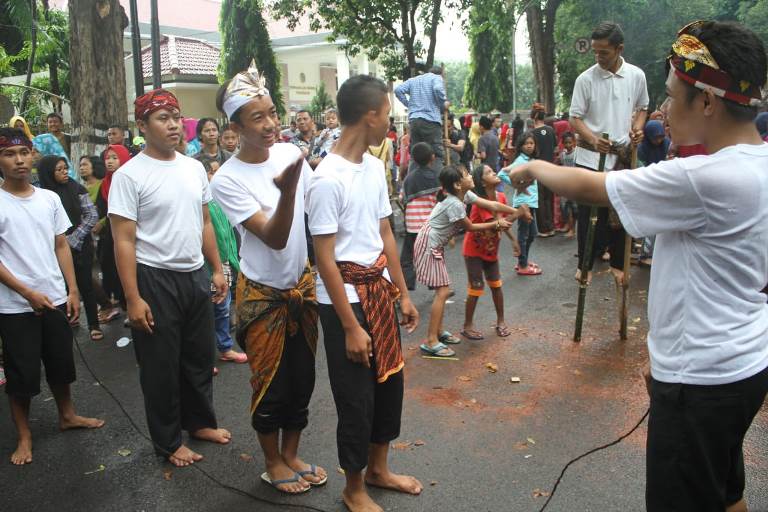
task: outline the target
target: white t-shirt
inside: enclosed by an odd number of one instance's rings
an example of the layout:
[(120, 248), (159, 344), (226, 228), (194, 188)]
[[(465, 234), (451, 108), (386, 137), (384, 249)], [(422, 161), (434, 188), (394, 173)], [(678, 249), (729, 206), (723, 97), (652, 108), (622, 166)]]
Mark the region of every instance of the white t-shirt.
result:
[[(639, 110), (647, 110), (649, 101), (645, 75), (641, 69), (623, 60), (623, 64), (615, 74), (602, 68), (597, 63), (579, 75), (575, 83), (570, 108), (570, 116), (580, 118), (591, 131), (598, 136), (605, 132), (609, 134), (610, 140), (624, 144), (629, 142), (629, 135), (633, 113)], [(599, 165), (599, 153), (582, 148), (577, 146), (575, 160), (577, 164), (597, 170)], [(616, 155), (608, 154), (605, 170), (612, 170), (616, 163)]]
[(606, 187), (610, 200), (628, 233), (636, 237), (656, 235), (648, 305), (649, 330), (648, 341), (653, 377), (664, 382), (709, 385), (727, 384), (753, 376), (768, 367), (768, 307), (765, 294), (759, 293), (768, 281), (768, 144), (731, 146), (709, 156), (696, 156), (666, 161), (636, 170), (608, 173)]
[[(309, 228), (312, 235), (336, 234), (335, 247), (335, 258), (337, 262), (351, 262), (368, 267), (374, 264), (383, 250), (384, 245), (380, 233), (380, 220), (388, 217), (392, 212), (387, 189), (384, 165), (379, 159), (367, 153), (363, 155), (362, 163), (355, 164), (331, 152), (318, 166), (313, 174), (307, 198), (307, 209), (309, 216)], [(316, 285), (318, 302), (325, 304), (332, 303), (321, 278), (318, 276)], [(353, 285), (344, 284), (349, 303), (360, 302)], [(389, 274), (385, 268), (384, 275), (389, 280)]]
[[(72, 226), (58, 195), (51, 191), (35, 187), (31, 196), (19, 197), (0, 189), (0, 261), (14, 277), (33, 290), (45, 294), (56, 307), (65, 303), (67, 298), (66, 285), (55, 254), (55, 237), (64, 233)], [(0, 282), (0, 313), (9, 314), (32, 312), (33, 310), (27, 300), (10, 288)]]
[(268, 219), (274, 215), (281, 193), (272, 180), (303, 155), (294, 144), (278, 143), (270, 148), (268, 161), (258, 164), (245, 163), (235, 156), (231, 157), (214, 176), (211, 183), (211, 190), (214, 198), (241, 235), (240, 264), (242, 272), (251, 280), (277, 289), (290, 289), (295, 287), (307, 264), (307, 248), (304, 218), (304, 198), (312, 172), (307, 162), (303, 164), (302, 175), (297, 185), (293, 220), (286, 247), (281, 250), (271, 249), (258, 237), (243, 227), (242, 223), (258, 212), (262, 212)]
[(203, 265), (202, 242), (203, 218), (202, 206), (212, 200), (205, 170), (199, 161), (177, 153), (172, 161), (157, 160), (141, 152), (116, 171), (113, 177), (108, 199), (110, 215), (117, 215), (136, 222), (136, 258), (138, 263), (157, 268), (182, 272), (195, 271)]

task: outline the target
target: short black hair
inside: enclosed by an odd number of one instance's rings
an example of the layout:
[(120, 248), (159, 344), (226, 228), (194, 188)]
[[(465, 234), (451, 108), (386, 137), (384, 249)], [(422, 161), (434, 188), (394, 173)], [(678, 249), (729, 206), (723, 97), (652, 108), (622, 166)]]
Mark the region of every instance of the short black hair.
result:
[(593, 31), (591, 37), (592, 40), (608, 40), (610, 44), (616, 47), (624, 43), (624, 36), (623, 31), (620, 25), (614, 22), (608, 21), (602, 21)]
[(91, 163), (93, 170), (93, 176), (98, 179), (103, 179), (106, 174), (106, 168), (104, 162), (100, 156), (94, 156), (83, 155), (79, 158), (81, 163), (83, 159), (88, 159)]
[(536, 120), (542, 121), (546, 118), (546, 114), (544, 111), (538, 110), (532, 110), (531, 113), (531, 119)]
[(411, 156), (416, 163), (422, 166), (425, 166), (429, 164), (434, 154), (434, 152), (430, 144), (424, 142), (420, 142), (413, 145), (411, 149)]
[(0, 130), (0, 137), (4, 137), (9, 139), (18, 138), (31, 144), (31, 140), (27, 136), (25, 132), (20, 129), (15, 128), (11, 127), (2, 127)]
[(210, 122), (214, 124), (219, 132), (219, 124), (214, 118), (206, 117), (199, 119), (199, 120), (196, 126), (196, 134), (198, 139), (201, 137), (202, 131), (206, 124)]
[[(224, 98), (226, 94), (227, 89), (231, 83), (232, 79), (228, 79), (220, 86), (216, 94), (215, 102), (217, 110), (225, 114), (224, 107)], [(235, 123), (240, 124), (240, 111), (242, 107), (240, 107), (229, 117), (229, 121)]]
[(230, 125), (229, 123), (222, 125), (221, 128), (220, 132), (223, 134), (226, 131), (235, 131)]
[(119, 130), (123, 130), (124, 132), (124, 128), (118, 124), (112, 124), (108, 126), (108, 129), (112, 129), (115, 128)]
[(492, 122), (491, 119), (484, 115), (482, 116), (481, 116), (478, 122), (481, 127), (487, 130), (490, 130), (492, 126)]
[[(523, 154), (522, 147), (528, 139), (532, 139), (536, 144), (536, 138), (534, 132), (529, 130), (522, 133), (518, 138), (515, 144), (516, 154), (519, 155)], [(534, 153), (530, 157), (534, 158), (538, 157), (538, 147), (539, 146), (535, 145)]]
[(344, 82), (338, 91), (336, 100), (339, 120), (342, 125), (353, 125), (360, 121), (367, 112), (377, 110), (382, 106), (388, 92), (386, 84), (378, 78), (367, 75), (355, 75)]
[(435, 74), (440, 75), (443, 73), (443, 68), (440, 66), (431, 66), (433, 67), (429, 68), (428, 72), (431, 73)]
[[(765, 85), (768, 72), (768, 66), (765, 48), (762, 41), (753, 31), (735, 22), (708, 21), (691, 28), (690, 33), (698, 38), (708, 49), (722, 71), (728, 74), (735, 81), (746, 81), (761, 88)], [(759, 109), (755, 106), (745, 106), (729, 100), (724, 100), (726, 111), (734, 120), (741, 122), (752, 122), (757, 115)], [(692, 102), (695, 97), (701, 91), (693, 86), (683, 82), (688, 87), (687, 96), (688, 103)]]
[(63, 117), (60, 113), (56, 112), (52, 112), (47, 115), (46, 119), (50, 119), (50, 118), (54, 117), (58, 118), (63, 124)]
[(311, 113), (309, 110), (305, 109), (301, 109), (296, 112), (296, 115), (303, 113), (307, 113), (312, 118)]
[(446, 165), (441, 171), (438, 178), (442, 189), (437, 195), (437, 200), (441, 202), (448, 196), (445, 193), (455, 195), (454, 187), (456, 183), (459, 183), (463, 177), (466, 170), (463, 166), (461, 167), (454, 165)]
[(569, 131), (565, 131), (567, 132), (563, 132), (561, 136), (561, 141), (563, 141), (568, 138), (575, 139), (575, 134)]

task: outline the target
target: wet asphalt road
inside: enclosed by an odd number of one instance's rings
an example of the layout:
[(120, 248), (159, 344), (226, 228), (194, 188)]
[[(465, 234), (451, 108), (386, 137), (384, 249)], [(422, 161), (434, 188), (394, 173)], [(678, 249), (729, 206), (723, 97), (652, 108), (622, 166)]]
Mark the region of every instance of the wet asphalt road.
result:
[[(412, 296), (422, 315), (422, 324), (414, 334), (403, 336), (406, 361), (406, 390), (401, 438), (391, 451), (392, 469), (416, 475), (426, 486), (419, 498), (372, 489), (371, 494), (387, 511), (539, 511), (546, 498), (536, 494), (549, 492), (563, 465), (573, 457), (613, 440), (634, 426), (649, 405), (638, 372), (648, 356), (644, 342), (647, 270), (634, 268), (629, 341), (618, 341), (616, 300), (611, 277), (599, 272), (589, 290), (583, 343), (571, 343), (577, 290), (573, 280), (575, 243), (560, 236), (535, 242), (530, 256), (545, 270), (541, 277), (514, 276), (511, 247), (504, 241), (501, 252), (507, 320), (513, 332), (506, 340), (495, 337), (492, 327), (495, 320), (489, 294), (481, 298), (475, 323), (487, 339), (457, 345), (458, 361), (423, 359), (417, 347), (424, 333), (431, 294), (421, 286)], [(0, 462), (0, 511), (260, 511), (297, 510), (257, 502), (224, 489), (192, 468), (176, 469), (156, 457), (147, 441), (137, 434), (118, 407), (88, 372), (77, 354), (78, 380), (72, 387), (79, 413), (105, 418), (108, 424), (98, 431), (58, 432), (55, 405), (47, 388), (33, 401), (31, 416), (34, 440), (34, 463), (23, 468)], [(302, 439), (303, 460), (323, 465), (330, 472), (329, 484), (299, 497), (284, 498), (257, 480), (264, 465), (247, 414), (250, 396), (247, 366), (222, 363), (215, 381), (215, 403), (221, 426), (232, 430), (233, 442), (224, 447), (191, 441), (190, 446), (206, 456), (200, 467), (222, 482), (270, 500), (334, 511), (344, 510), (340, 497), (344, 477), (338, 473), (335, 446), (335, 410), (329, 389), (324, 351), (318, 350), (316, 389), (312, 399), (310, 424)], [(572, 465), (547, 510), (563, 512), (643, 511), (645, 423), (624, 442)], [(99, 378), (114, 393), (145, 433), (146, 429), (133, 347), (117, 348), (114, 341), (127, 333), (120, 320), (109, 325), (104, 342), (91, 342), (82, 328), (76, 332), (84, 355)], [(747, 495), (752, 511), (768, 511), (768, 411), (762, 410), (746, 439)], [(448, 253), (449, 268), (455, 280), (456, 295), (446, 309), (446, 327), (457, 333), (462, 327), (465, 290), (465, 272), (459, 245)], [(16, 442), (6, 400), (0, 401), (0, 454), (6, 461)], [(488, 362), (499, 370), (490, 373)]]

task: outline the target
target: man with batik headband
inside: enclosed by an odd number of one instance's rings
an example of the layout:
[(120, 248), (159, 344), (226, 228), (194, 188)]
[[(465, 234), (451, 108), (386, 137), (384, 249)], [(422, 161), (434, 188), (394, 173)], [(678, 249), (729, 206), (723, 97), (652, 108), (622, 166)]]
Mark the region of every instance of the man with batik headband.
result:
[[(211, 280), (217, 290), (213, 297), (215, 303), (221, 303), (228, 292), (207, 204), (211, 199), (206, 172), (201, 163), (176, 152), (181, 133), (179, 105), (174, 94), (158, 88), (135, 100), (135, 120), (146, 141), (146, 148), (114, 173), (109, 194), (109, 213), (114, 241), (117, 267), (124, 291), (134, 342), (149, 429), (157, 453), (168, 458), (176, 466), (187, 466), (203, 458), (182, 443), (182, 430), (186, 430), (191, 437), (222, 444), (228, 443), (231, 437), (228, 431), (218, 428), (212, 402), (212, 386), (214, 351), (214, 322), (210, 291)], [(206, 259), (212, 270), (212, 280), (204, 267)]]
[(304, 217), (304, 198), (312, 171), (297, 147), (288, 143), (277, 143), (280, 131), (280, 121), (263, 77), (252, 63), (248, 69), (222, 85), (217, 96), (217, 107), (227, 115), (231, 127), (240, 137), (240, 151), (223, 165), (212, 179), (211, 186), (214, 197), (241, 235), (240, 265), (242, 274), (237, 290), (238, 320), (237, 339), (247, 354), (252, 373), (251, 420), (265, 457), (266, 469), (260, 479), (282, 492), (295, 495), (327, 482), (327, 473), (323, 468), (303, 462), (298, 455), (300, 436), (308, 421), (308, 407), (315, 383), (315, 354), (317, 342), (317, 307), (314, 281), (308, 265)]
[(646, 508), (652, 512), (746, 512), (743, 438), (768, 393), (768, 306), (762, 290), (768, 280), (768, 145), (763, 142), (753, 122), (768, 70), (764, 45), (754, 33), (735, 23), (697, 22), (682, 29), (672, 48), (666, 85), (668, 97), (663, 106), (674, 142), (683, 145), (703, 144), (711, 154), (663, 161), (643, 168), (604, 175), (575, 168), (554, 167), (540, 161), (514, 169), (509, 178), (521, 188), (535, 178), (563, 196), (588, 204), (612, 205), (629, 233), (636, 237), (657, 235), (649, 294), (649, 369), (645, 373), (650, 399), (646, 470)]
[(0, 190), (0, 328), (7, 380), (5, 390), (9, 398), (11, 414), (18, 433), (17, 446), (10, 458), (11, 464), (22, 465), (32, 463), (32, 439), (29, 421), (31, 398), (40, 393), (41, 360), (45, 368), (46, 379), (57, 405), (59, 416), (59, 426), (62, 430), (74, 428), (99, 428), (105, 423), (100, 419), (79, 417), (75, 412), (70, 393), (70, 385), (75, 379), (75, 368), (72, 350), (73, 337), (70, 322), (77, 321), (80, 302), (71, 253), (66, 235), (70, 222), (58, 194), (30, 185), (32, 161), (32, 143), (22, 131), (9, 128), (0, 128), (0, 172), (5, 178)]
[(351, 512), (376, 512), (382, 510), (367, 493), (365, 484), (418, 495), (423, 485), (413, 477), (391, 473), (387, 459), (390, 442), (399, 436), (404, 386), (403, 358), (394, 302), (399, 299), (403, 325), (412, 333), (418, 322), (418, 313), (410, 300), (398, 257), (397, 247), (388, 219), (392, 213), (383, 164), (368, 152), (368, 147), (383, 140), (389, 127), (390, 106), (386, 84), (374, 77), (359, 75), (345, 81), (337, 94), (338, 116), (343, 129), (336, 145), (315, 170), (307, 198), (310, 231), (313, 236), (319, 274), (317, 292), (332, 391), (338, 414), (337, 439), (339, 462), (347, 480), (342, 499)]
[[(611, 22), (603, 22), (593, 31), (591, 44), (597, 63), (577, 77), (570, 107), (570, 121), (578, 136), (575, 160), (577, 166), (598, 171), (599, 153), (607, 153), (605, 171), (616, 169), (618, 149), (631, 144), (639, 144), (642, 139), (649, 101), (645, 76), (641, 69), (627, 62), (622, 56), (624, 48), (624, 35), (619, 25)], [(611, 270), (618, 284), (622, 283), (625, 231), (619, 226), (609, 229), (609, 208), (599, 208), (592, 255), (593, 259), (603, 253), (605, 247), (609, 249)], [(593, 261), (583, 262), (588, 228), (590, 221), (590, 205), (581, 204), (578, 210), (577, 232), (579, 269), (585, 267), (589, 270), (587, 281), (591, 280)], [(580, 269), (575, 276), (578, 281), (581, 276)], [(609, 138), (602, 138), (602, 133), (607, 133)]]

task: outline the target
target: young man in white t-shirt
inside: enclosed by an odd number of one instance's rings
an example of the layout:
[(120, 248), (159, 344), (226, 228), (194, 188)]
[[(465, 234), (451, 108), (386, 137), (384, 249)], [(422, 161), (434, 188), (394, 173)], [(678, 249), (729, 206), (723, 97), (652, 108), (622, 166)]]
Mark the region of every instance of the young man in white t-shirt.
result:
[(32, 186), (29, 181), (32, 167), (32, 143), (19, 129), (0, 128), (0, 170), (5, 179), (0, 189), (0, 329), (7, 382), (4, 388), (9, 398), (11, 412), (18, 434), (17, 447), (10, 458), (12, 464), (21, 465), (32, 463), (32, 442), (29, 419), (31, 397), (40, 393), (40, 362), (44, 365), (48, 384), (55, 399), (59, 414), (59, 425), (62, 430), (77, 428), (99, 428), (105, 423), (101, 419), (77, 416), (70, 394), (70, 385), (76, 378), (72, 347), (73, 337), (70, 322), (78, 319), (80, 302), (71, 255), (65, 234), (71, 224), (59, 197), (53, 192)]
[[(203, 458), (182, 443), (182, 430), (187, 430), (192, 437), (224, 445), (230, 441), (231, 433), (218, 427), (212, 401), (212, 383), (215, 339), (212, 300), (220, 304), (228, 293), (207, 204), (211, 199), (206, 173), (201, 163), (175, 152), (181, 133), (179, 105), (172, 93), (158, 88), (135, 100), (135, 120), (146, 141), (146, 148), (114, 173), (110, 190), (109, 205), (117, 267), (124, 290), (138, 364), (149, 430), (157, 453), (177, 466), (186, 466)], [(205, 258), (212, 268), (211, 280), (203, 267)], [(211, 300), (210, 291), (211, 282), (217, 290)]]
[(286, 494), (299, 494), (328, 481), (324, 468), (303, 462), (297, 455), (301, 434), (308, 423), (308, 407), (315, 383), (315, 354), (317, 343), (317, 306), (314, 280), (308, 264), (304, 217), (304, 198), (312, 171), (299, 149), (293, 144), (277, 143), (280, 127), (279, 118), (268, 91), (261, 83), (262, 75), (253, 67), (223, 84), (217, 96), (217, 107), (228, 115), (231, 127), (239, 136), (241, 147), (239, 153), (228, 160), (217, 172), (211, 183), (213, 196), (241, 235), (241, 276), (237, 292), (238, 322), (237, 340), (245, 349), (252, 372), (251, 422), (265, 457), (266, 470), (261, 479)]
[(364, 74), (347, 79), (339, 89), (337, 103), (342, 132), (334, 149), (320, 164), (313, 175), (307, 199), (310, 230), (313, 236), (318, 269), (317, 293), (331, 386), (338, 414), (337, 441), (340, 465), (347, 477), (342, 499), (352, 512), (374, 512), (383, 510), (367, 495), (366, 484), (418, 495), (423, 485), (413, 477), (391, 473), (387, 463), (389, 443), (399, 435), (403, 393), (403, 360), (394, 302), (399, 294), (402, 323), (412, 333), (418, 322), (418, 313), (409, 298), (388, 218), (391, 213), (384, 166), (381, 161), (366, 152), (369, 146), (380, 144), (388, 129), (390, 108), (386, 85), (379, 79)]
[(711, 155), (669, 160), (643, 168), (604, 175), (576, 168), (560, 168), (538, 161), (512, 170), (513, 185), (521, 188), (537, 178), (557, 193), (585, 204), (613, 205), (629, 233), (636, 237), (657, 235), (648, 302), (650, 372), (645, 374), (651, 400), (648, 433), (646, 503), (648, 511), (746, 512), (743, 494), (745, 481), (742, 441), (768, 390), (768, 306), (761, 291), (768, 280), (768, 147), (753, 124), (768, 70), (764, 45), (754, 33), (735, 23), (697, 22), (682, 29), (668, 61), (667, 98), (664, 105), (674, 143), (682, 145), (703, 144)]

